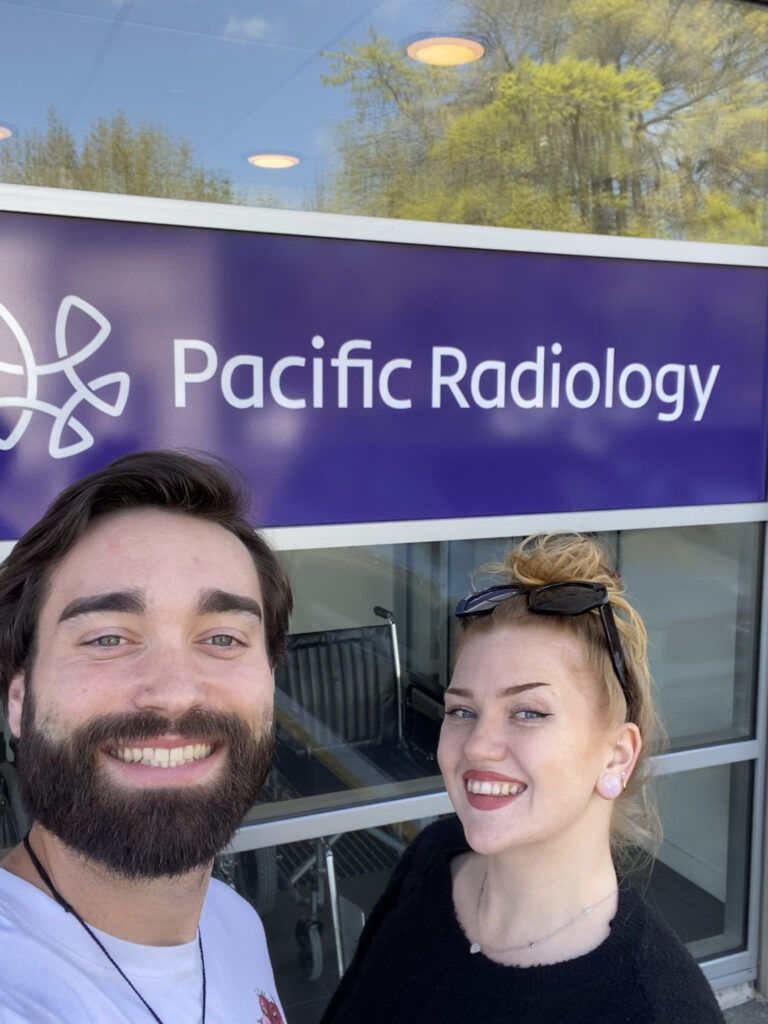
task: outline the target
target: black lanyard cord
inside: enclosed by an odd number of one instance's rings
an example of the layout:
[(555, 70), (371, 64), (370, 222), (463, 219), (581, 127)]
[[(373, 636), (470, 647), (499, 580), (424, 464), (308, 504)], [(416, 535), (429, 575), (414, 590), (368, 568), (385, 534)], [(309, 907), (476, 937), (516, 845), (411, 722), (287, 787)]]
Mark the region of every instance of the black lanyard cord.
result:
[[(43, 883), (47, 886), (56, 902), (68, 913), (71, 913), (100, 949), (115, 969), (130, 987), (155, 1021), (159, 1024), (165, 1024), (119, 965), (95, 933), (79, 914), (64, 898), (59, 892), (47, 872), (32, 849), (27, 834), (23, 840), (23, 844), (32, 864)], [(204, 955), (201, 934), (199, 926), (197, 932), (202, 974), (202, 1024), (206, 1021), (207, 984)]]

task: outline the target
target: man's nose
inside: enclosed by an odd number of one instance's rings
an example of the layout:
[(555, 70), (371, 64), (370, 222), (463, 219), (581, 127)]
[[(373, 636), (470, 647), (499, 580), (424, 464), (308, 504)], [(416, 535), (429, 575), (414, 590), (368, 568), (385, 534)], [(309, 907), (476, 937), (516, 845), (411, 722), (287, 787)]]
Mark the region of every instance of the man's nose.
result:
[(156, 641), (144, 653), (135, 687), (134, 705), (141, 710), (155, 710), (171, 715), (179, 714), (191, 708), (206, 705), (209, 689), (198, 658), (184, 643)]

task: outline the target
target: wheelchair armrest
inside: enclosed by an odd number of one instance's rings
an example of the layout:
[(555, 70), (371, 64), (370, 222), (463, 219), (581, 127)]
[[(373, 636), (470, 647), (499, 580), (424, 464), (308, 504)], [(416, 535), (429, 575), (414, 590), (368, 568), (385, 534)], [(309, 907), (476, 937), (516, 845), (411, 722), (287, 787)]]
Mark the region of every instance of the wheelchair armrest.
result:
[(432, 693), (413, 683), (409, 683), (406, 692), (406, 707), (432, 721), (441, 723), (443, 718), (443, 702)]

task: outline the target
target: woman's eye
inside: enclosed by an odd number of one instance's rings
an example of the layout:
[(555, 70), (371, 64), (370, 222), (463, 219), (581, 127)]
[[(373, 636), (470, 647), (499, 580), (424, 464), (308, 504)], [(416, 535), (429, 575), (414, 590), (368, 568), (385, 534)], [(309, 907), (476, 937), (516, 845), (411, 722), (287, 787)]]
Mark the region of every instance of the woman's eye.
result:
[(518, 720), (527, 721), (534, 721), (548, 717), (550, 716), (546, 713), (532, 709), (520, 709), (514, 713), (514, 717), (518, 718)]
[(469, 709), (462, 707), (446, 707), (444, 710), (444, 716), (456, 719), (469, 719), (474, 717), (474, 713)]

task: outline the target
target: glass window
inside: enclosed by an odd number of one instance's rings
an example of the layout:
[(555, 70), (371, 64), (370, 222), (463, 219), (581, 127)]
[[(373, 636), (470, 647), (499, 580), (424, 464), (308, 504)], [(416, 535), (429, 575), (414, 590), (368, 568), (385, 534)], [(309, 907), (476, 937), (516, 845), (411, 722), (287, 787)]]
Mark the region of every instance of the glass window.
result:
[(625, 532), (619, 535), (620, 565), (631, 597), (643, 617), (648, 633), (650, 662), (663, 719), (673, 749), (746, 738), (753, 734), (755, 681), (759, 618), (759, 584), (762, 556), (761, 532), (757, 526), (714, 525), (683, 528)]
[(428, 21), (438, 34), (461, 32), (485, 46), (481, 58), (458, 67), (436, 67), (410, 59), (405, 45), (424, 29), (423, 4), (345, 0), (307, 6), (306, 0), (287, 0), (246, 16), (219, 4), (98, 3), (94, 0), (5, 0), (0, 9), (4, 51), (0, 124), (0, 181), (51, 187), (453, 223), (761, 245), (766, 241), (765, 159), (768, 146), (765, 55), (768, 42), (768, 12), (751, 3), (720, 0), (657, 0), (652, 4), (612, 2), (433, 0)]
[(656, 782), (658, 802), (664, 829), (664, 840), (653, 867), (650, 887), (655, 903), (672, 928), (687, 943), (695, 957), (702, 958), (735, 951), (745, 947), (749, 873), (753, 767), (751, 761), (661, 776)]
[[(442, 695), (448, 681), (455, 624), (452, 613), (456, 600), (471, 588), (475, 569), (500, 559), (514, 540), (487, 539), (286, 553), (285, 559), (297, 595), (294, 634), (286, 666), (276, 672), (277, 766), (282, 776), (280, 792), (286, 800), (312, 799), (296, 808), (407, 795), (442, 787), (434, 757), (442, 714)], [(636, 604), (648, 627), (651, 668), (672, 750), (746, 738), (753, 734), (762, 533), (755, 523), (605, 533), (600, 539), (623, 575), (630, 599)], [(474, 576), (475, 586), (483, 586), (483, 574)]]
[(214, 873), (235, 888), (258, 910), (264, 923), (276, 982), (286, 1017), (292, 1024), (316, 1024), (339, 981), (340, 974), (351, 959), (364, 921), (383, 891), (403, 850), (428, 821), (421, 821), (351, 832), (219, 857)]
[[(409, 546), (377, 547), (288, 553), (284, 558), (295, 585), (296, 609), (286, 663), (276, 670), (277, 767), (283, 796), (292, 799), (356, 790), (357, 800), (383, 799), (441, 787), (433, 755), (442, 714), (441, 689), (424, 669), (425, 642), (420, 638), (411, 657), (412, 627), (410, 609), (413, 603), (439, 601), (442, 620), (445, 624), (445, 599), (430, 577), (430, 566), (411, 568)], [(438, 663), (445, 646), (427, 641), (429, 667)]]

